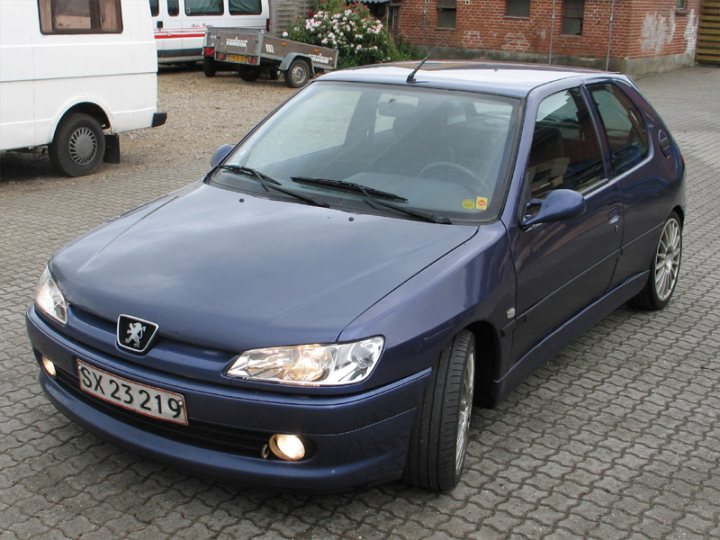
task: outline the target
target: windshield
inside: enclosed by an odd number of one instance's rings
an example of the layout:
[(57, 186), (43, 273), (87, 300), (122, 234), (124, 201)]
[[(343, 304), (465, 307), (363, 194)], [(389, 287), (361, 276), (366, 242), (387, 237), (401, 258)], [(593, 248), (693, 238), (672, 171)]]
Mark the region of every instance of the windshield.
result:
[[(349, 206), (375, 212), (402, 208), (420, 213), (452, 219), (495, 219), (500, 209), (516, 129), (519, 103), (516, 99), (473, 93), (412, 87), (320, 81), (311, 85), (297, 95), (254, 132), (223, 164), (232, 167), (241, 167), (262, 173), (286, 187), (313, 197), (322, 197), (332, 205)], [(243, 175), (231, 178), (214, 178), (216, 182), (242, 189), (254, 181)], [(382, 204), (366, 204), (369, 198), (382, 200)]]

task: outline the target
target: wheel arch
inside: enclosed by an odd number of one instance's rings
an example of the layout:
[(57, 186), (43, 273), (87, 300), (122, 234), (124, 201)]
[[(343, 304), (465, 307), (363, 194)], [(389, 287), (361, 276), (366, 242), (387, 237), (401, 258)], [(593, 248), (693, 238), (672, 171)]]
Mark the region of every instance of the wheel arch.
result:
[(673, 211), (677, 213), (680, 219), (681, 225), (684, 225), (685, 214), (683, 209), (680, 205), (676, 205), (673, 209)]
[(475, 404), (491, 407), (497, 402), (492, 390), (499, 364), (500, 346), (499, 335), (496, 329), (489, 321), (477, 321), (465, 327), (473, 334), (475, 342)]
[(96, 103), (86, 101), (84, 102), (75, 103), (65, 109), (57, 118), (52, 130), (52, 138), (53, 140), (58, 128), (61, 124), (69, 115), (77, 113), (85, 114), (95, 119), (104, 130), (112, 128), (112, 121), (111, 117), (102, 106)]

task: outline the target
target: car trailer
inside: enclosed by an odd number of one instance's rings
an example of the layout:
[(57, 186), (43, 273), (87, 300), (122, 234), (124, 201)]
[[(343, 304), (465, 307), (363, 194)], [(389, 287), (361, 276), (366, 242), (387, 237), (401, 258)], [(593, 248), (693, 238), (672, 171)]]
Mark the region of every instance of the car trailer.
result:
[(203, 52), (203, 69), (206, 76), (211, 77), (218, 71), (226, 70), (237, 71), (244, 81), (256, 81), (264, 70), (272, 78), (276, 78), (279, 72), (283, 73), (286, 85), (295, 88), (303, 87), (311, 77), (317, 73), (336, 69), (338, 50), (290, 40), (272, 35), (263, 30), (257, 30), (245, 28), (231, 28), (207, 27)]

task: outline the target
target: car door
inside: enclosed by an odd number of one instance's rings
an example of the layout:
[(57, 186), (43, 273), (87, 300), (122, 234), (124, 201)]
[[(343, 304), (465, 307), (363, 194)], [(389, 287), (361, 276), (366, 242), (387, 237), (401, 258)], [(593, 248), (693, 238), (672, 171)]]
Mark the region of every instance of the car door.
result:
[[(517, 279), (516, 326), (513, 343), (514, 357), (519, 358), (536, 344), (607, 290), (619, 256), (622, 231), (622, 204), (617, 184), (609, 180), (597, 129), (588, 105), (587, 93), (580, 86), (548, 96), (539, 104), (525, 179), (525, 201), (541, 202), (552, 190), (563, 189), (575, 190), (584, 196), (587, 207), (582, 215), (556, 222), (542, 223), (529, 227), (512, 227), (509, 232)], [(527, 208), (531, 213), (538, 204), (530, 204)]]
[[(672, 189), (673, 180), (677, 170), (671, 154), (669, 135), (665, 132), (661, 123), (653, 118), (653, 113), (646, 105), (645, 115), (627, 92), (634, 94), (639, 103), (643, 104), (642, 99), (630, 86), (608, 81), (589, 85), (588, 89), (601, 121), (602, 131), (607, 140), (611, 161), (611, 176), (616, 179), (625, 207), (625, 215), (621, 257), (613, 279), (613, 284), (619, 284), (639, 272), (646, 270), (653, 256), (659, 233), (658, 229), (667, 218), (667, 204), (662, 200)], [(658, 148), (653, 152), (651, 141), (654, 136)]]

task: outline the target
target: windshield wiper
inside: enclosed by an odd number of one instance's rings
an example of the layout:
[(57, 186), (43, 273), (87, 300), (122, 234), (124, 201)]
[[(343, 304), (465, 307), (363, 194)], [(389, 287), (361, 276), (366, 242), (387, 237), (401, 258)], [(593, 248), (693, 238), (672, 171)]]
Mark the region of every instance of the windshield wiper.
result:
[(257, 179), (264, 189), (269, 192), (271, 188), (276, 191), (313, 205), (325, 208), (330, 207), (327, 203), (306, 195), (282, 187), (282, 183), (266, 174), (252, 168), (243, 166), (222, 164), (217, 166), (220, 169), (227, 170), (231, 172), (245, 175)]
[(439, 216), (419, 210), (400, 206), (380, 199), (383, 198), (402, 202), (407, 202), (407, 199), (398, 195), (355, 183), (330, 179), (301, 177), (291, 177), (293, 181), (300, 183), (314, 184), (327, 186), (333, 188), (360, 193), (364, 196), (364, 199), (367, 204), (375, 209), (388, 209), (428, 222), (446, 224), (451, 224), (451, 220), (444, 216)]
[(361, 193), (367, 196), (379, 197), (407, 203), (407, 199), (399, 195), (374, 188), (351, 182), (347, 182), (333, 179), (297, 176), (290, 177), (294, 182), (308, 184), (320, 185), (330, 187), (335, 189)]
[(445, 216), (441, 216), (415, 209), (404, 207), (373, 197), (370, 192), (365, 192), (365, 200), (368, 205), (376, 209), (382, 208), (394, 210), (394, 211), (428, 222), (443, 224), (452, 224), (451, 220)]
[(264, 189), (268, 192), (268, 185), (277, 186), (281, 186), (281, 183), (273, 178), (253, 168), (236, 165), (220, 164), (218, 168), (232, 172), (242, 174), (253, 177), (259, 180)]

